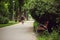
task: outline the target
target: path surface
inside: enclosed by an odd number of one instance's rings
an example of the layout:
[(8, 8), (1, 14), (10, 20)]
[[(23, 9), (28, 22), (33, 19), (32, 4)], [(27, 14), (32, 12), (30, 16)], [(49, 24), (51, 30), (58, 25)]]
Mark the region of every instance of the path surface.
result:
[(21, 24), (21, 23), (10, 26), (4, 28), (0, 28), (0, 40), (36, 40), (36, 36), (34, 32), (33, 31), (33, 21), (28, 21), (23, 24)]

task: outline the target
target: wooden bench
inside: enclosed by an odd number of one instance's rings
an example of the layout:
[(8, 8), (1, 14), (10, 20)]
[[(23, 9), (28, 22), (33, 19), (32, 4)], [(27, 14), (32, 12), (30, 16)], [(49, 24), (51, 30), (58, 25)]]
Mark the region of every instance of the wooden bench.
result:
[(47, 21), (44, 25), (42, 24), (37, 27), (36, 32), (39, 33), (37, 32), (42, 32), (46, 30), (47, 30), (48, 24), (48, 23)]

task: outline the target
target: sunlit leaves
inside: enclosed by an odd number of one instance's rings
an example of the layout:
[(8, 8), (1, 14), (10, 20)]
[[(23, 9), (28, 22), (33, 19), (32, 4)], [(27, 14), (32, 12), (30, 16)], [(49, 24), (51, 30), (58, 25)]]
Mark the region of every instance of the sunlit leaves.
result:
[(0, 3), (0, 15), (3, 16), (9, 16), (7, 15), (8, 11), (8, 6), (9, 4), (7, 0), (1, 0)]

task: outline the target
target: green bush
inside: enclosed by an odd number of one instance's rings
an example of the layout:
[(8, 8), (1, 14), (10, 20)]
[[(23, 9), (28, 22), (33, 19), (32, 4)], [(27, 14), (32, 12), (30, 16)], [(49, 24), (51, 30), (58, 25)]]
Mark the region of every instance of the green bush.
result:
[(7, 24), (9, 22), (8, 18), (4, 18), (4, 24)]
[(7, 17), (0, 17), (0, 24), (7, 24), (9, 21)]
[[(38, 36), (37, 35), (37, 39), (40, 40), (60, 40), (60, 34), (59, 36), (58, 32), (54, 31), (50, 34), (48, 34), (45, 32), (46, 33)], [(46, 34), (47, 34), (47, 35), (46, 36)]]
[(36, 31), (36, 27), (37, 28), (39, 24), (36, 20), (34, 23), (34, 31)]

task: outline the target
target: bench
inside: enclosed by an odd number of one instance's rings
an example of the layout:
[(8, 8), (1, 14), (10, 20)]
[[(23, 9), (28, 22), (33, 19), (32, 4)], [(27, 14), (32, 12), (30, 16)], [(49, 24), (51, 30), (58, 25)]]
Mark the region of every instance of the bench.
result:
[(47, 30), (48, 24), (48, 23), (47, 21), (44, 25), (42, 24), (39, 25), (36, 30), (37, 33), (42, 32), (46, 30)]

